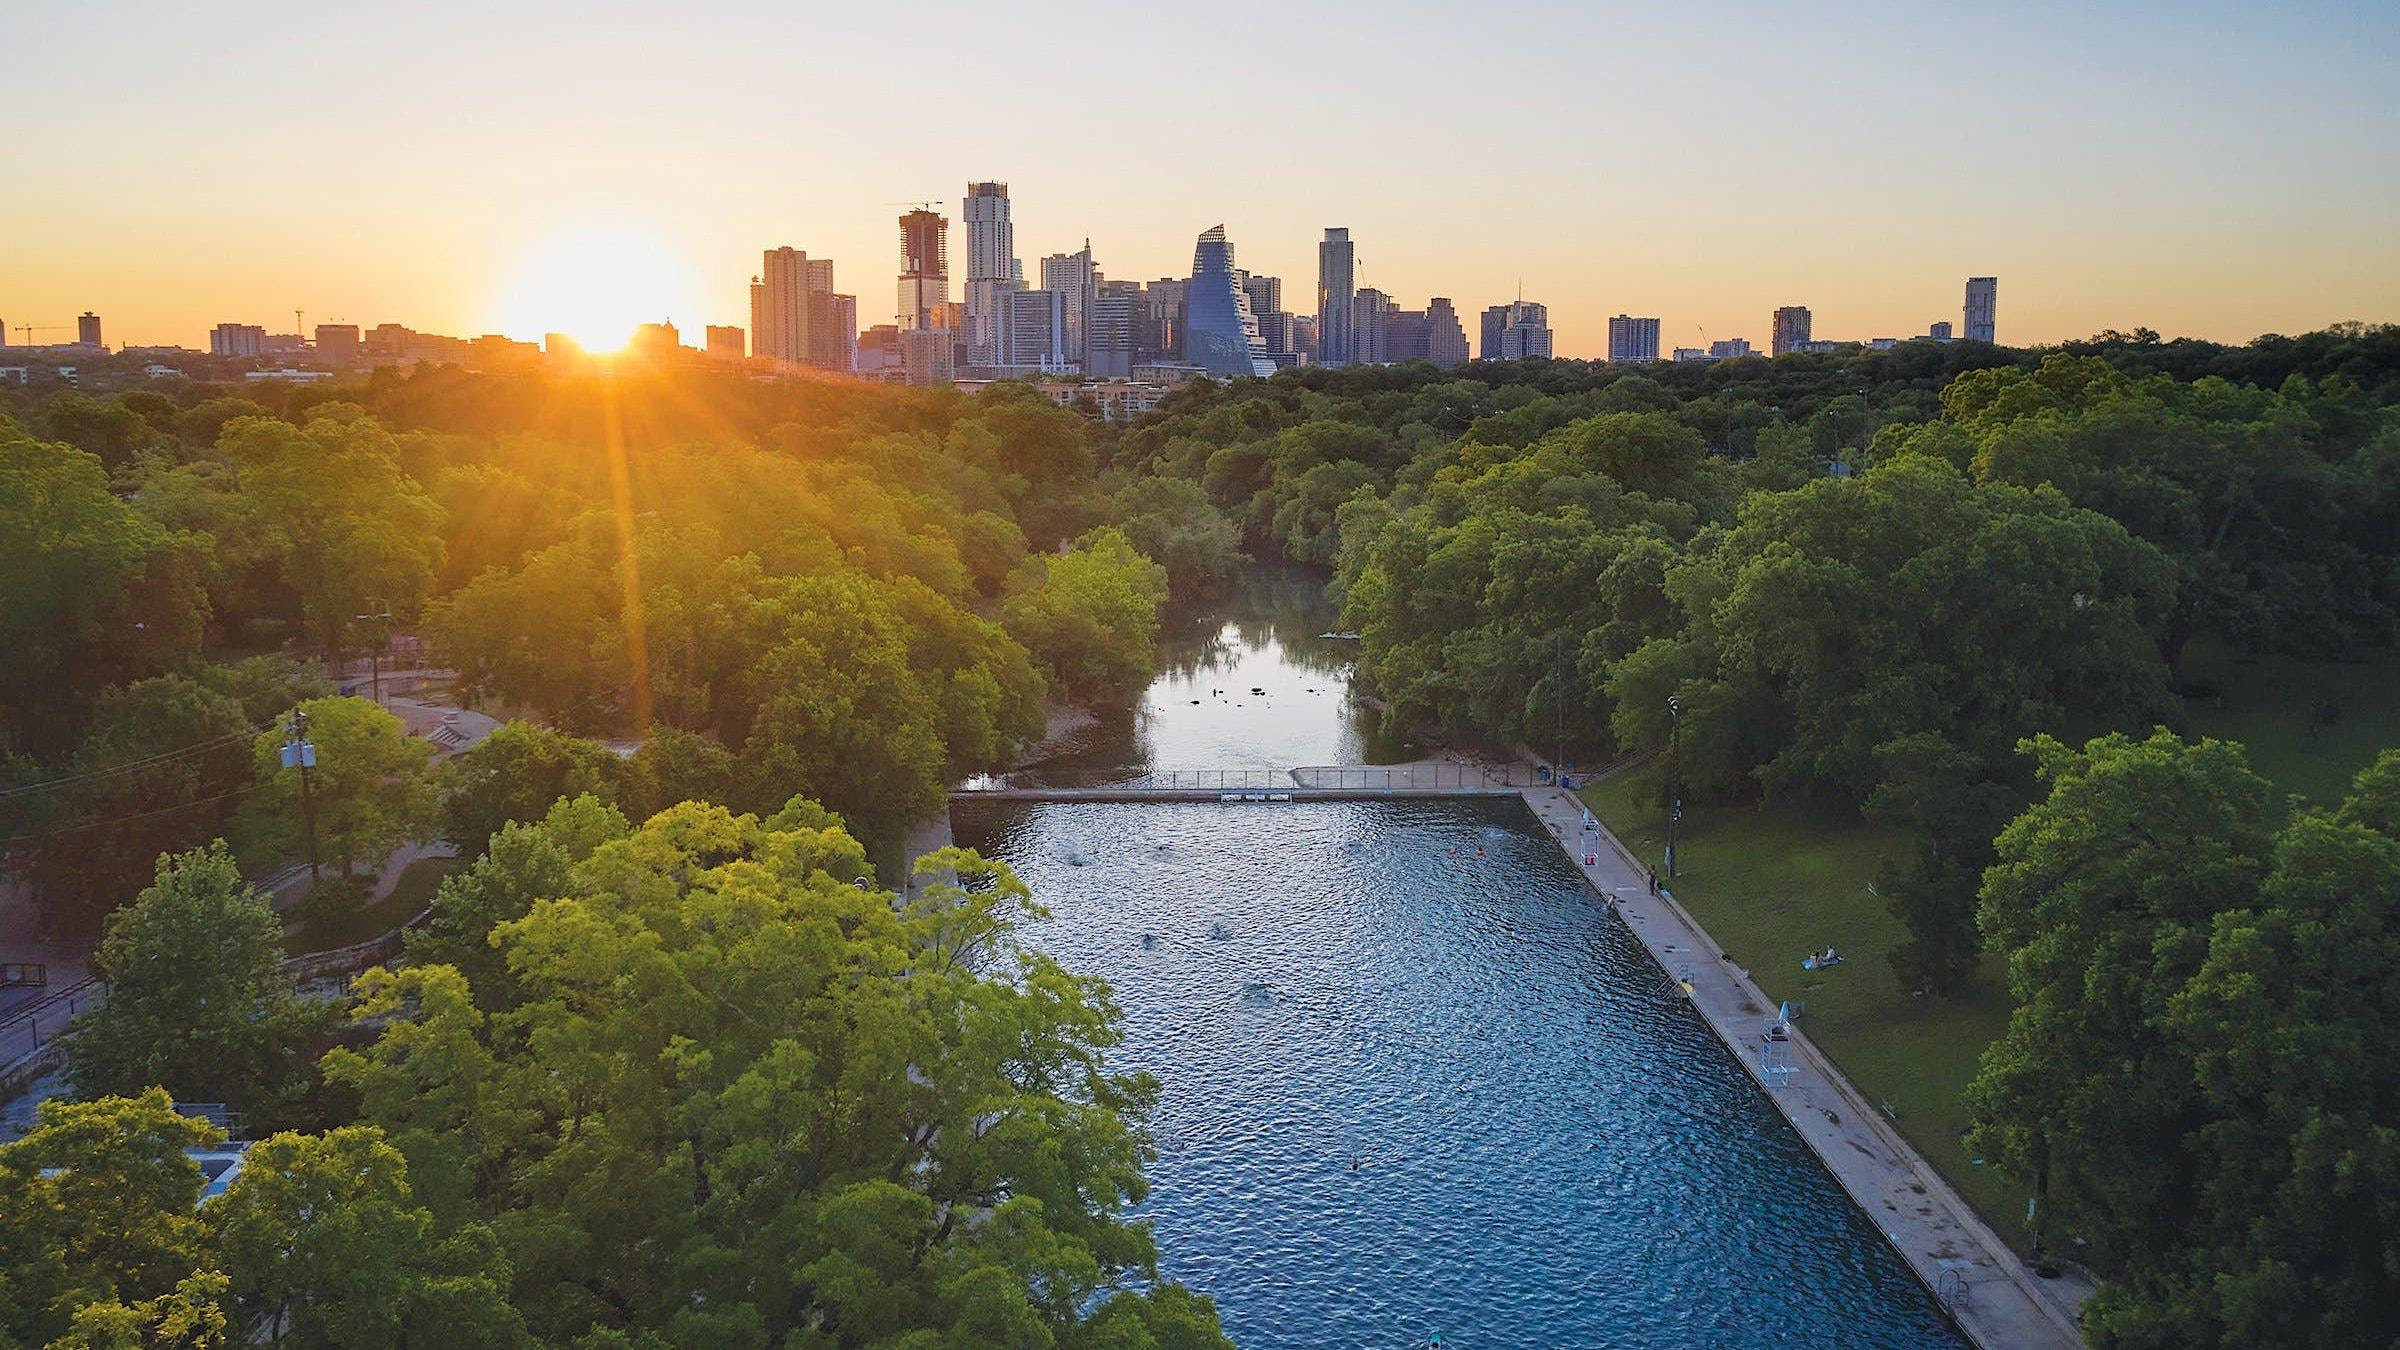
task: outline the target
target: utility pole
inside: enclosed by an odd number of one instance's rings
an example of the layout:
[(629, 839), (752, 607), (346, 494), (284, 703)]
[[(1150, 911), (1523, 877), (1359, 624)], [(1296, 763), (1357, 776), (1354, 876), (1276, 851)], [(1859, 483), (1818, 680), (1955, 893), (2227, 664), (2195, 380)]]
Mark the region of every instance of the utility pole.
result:
[(319, 862), (310, 785), (310, 771), (316, 764), (316, 748), (306, 737), (307, 718), (304, 710), (294, 707), (287, 729), (287, 741), (282, 749), (281, 760), (283, 767), (298, 769), (300, 777), (300, 796), (312, 889), (320, 882)]
[(1667, 874), (1670, 879), (1677, 876), (1676, 833), (1682, 812), (1679, 785), (1679, 755), (1680, 701), (1678, 696), (1670, 695), (1667, 700), (1671, 723), (1668, 774), (1668, 810), (1666, 843), (1664, 860)]

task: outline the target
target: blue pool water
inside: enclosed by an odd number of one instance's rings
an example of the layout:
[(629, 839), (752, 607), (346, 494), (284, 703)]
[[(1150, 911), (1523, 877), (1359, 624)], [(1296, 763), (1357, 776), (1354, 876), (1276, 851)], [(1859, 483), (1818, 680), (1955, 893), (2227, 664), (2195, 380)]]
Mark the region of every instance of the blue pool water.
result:
[(953, 814), (959, 840), (1013, 863), (1053, 912), (1031, 937), (1073, 969), (1107, 978), (1125, 1015), (1118, 1066), (1149, 1071), (1163, 1083), (1152, 1194), (1140, 1213), (1155, 1224), (1165, 1272), (1215, 1296), (1226, 1330), (1243, 1346), (1413, 1346), (1438, 1332), (1447, 1346), (1960, 1346), (1934, 1304), (1616, 920), (1603, 910), (1519, 804), (1512, 802), (964, 805)]

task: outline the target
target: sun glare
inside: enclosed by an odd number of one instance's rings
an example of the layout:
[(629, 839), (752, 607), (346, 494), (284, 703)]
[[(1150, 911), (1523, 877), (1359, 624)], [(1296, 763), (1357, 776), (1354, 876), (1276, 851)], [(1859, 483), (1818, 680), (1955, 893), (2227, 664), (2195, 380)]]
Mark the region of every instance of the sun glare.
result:
[(696, 292), (670, 252), (653, 238), (631, 231), (588, 227), (552, 239), (525, 254), (514, 267), (500, 309), (502, 330), (527, 339), (554, 332), (566, 335), (591, 352), (612, 352), (625, 346), (636, 324), (675, 318), (679, 326), (696, 327), (703, 316), (686, 312)]

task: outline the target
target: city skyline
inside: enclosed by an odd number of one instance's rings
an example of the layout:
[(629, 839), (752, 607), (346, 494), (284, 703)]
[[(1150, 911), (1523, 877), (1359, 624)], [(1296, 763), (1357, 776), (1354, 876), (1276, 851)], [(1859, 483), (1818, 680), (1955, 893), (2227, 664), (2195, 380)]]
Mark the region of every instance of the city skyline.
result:
[[(1116, 277), (1176, 274), (1197, 230), (1222, 220), (1254, 270), (1311, 289), (1323, 229), (1339, 223), (1358, 241), (1356, 286), (1399, 296), (1446, 295), (1472, 314), (1524, 290), (1551, 306), (1560, 356), (1602, 356), (1611, 314), (1661, 315), (1663, 347), (1765, 337), (1765, 317), (1782, 304), (1809, 304), (1822, 334), (1863, 340), (1957, 320), (1960, 277), (2011, 278), (2004, 340), (2035, 344), (2135, 326), (2230, 341), (2400, 313), (2400, 244), (2383, 225), (2400, 206), (2400, 119), (2390, 98), (2361, 98), (2400, 57), (2400, 21), (2385, 6), (2322, 4), (2255, 15), (2224, 8), (1933, 14), (1897, 6), (1833, 16), (1747, 7), (1733, 20), (1530, 4), (1483, 17), (1350, 11), (1344, 34), (1358, 58), (1329, 80), (1305, 52), (1263, 52), (1236, 87), (1291, 95), (1271, 134), (1208, 138), (1164, 152), (1155, 132), (1219, 73), (1187, 38), (1287, 11), (1234, 4), (1186, 18), (1067, 7), (1041, 42), (1072, 80), (993, 84), (960, 116), (870, 121), (895, 44), (922, 39), (929, 69), (1035, 49), (1004, 17), (933, 3), (920, 15), (822, 20), (740, 4), (669, 16), (595, 5), (570, 34), (526, 12), (432, 4), (400, 17), (257, 5), (240, 24), (162, 7), (148, 23), (66, 6), (18, 15), (1, 68), (24, 98), (0, 319), (52, 328), (96, 310), (114, 342), (198, 344), (221, 321), (281, 326), (276, 315), (527, 338), (596, 321), (541, 312), (559, 284), (527, 284), (567, 236), (609, 231), (642, 261), (589, 303), (613, 326), (670, 317), (685, 329), (739, 321), (758, 249), (788, 243), (862, 278), (888, 274), (893, 203), (926, 197), (965, 234), (960, 195), (969, 180), (1011, 183), (1019, 259), (1074, 251), (1086, 236)], [(1396, 97), (1374, 71), (1506, 55), (1551, 101), (1500, 136), (1459, 103)], [(773, 59), (806, 37), (813, 95), (794, 107)], [(286, 52), (307, 54), (274, 81), (224, 78)], [(709, 89), (704, 111), (673, 104), (666, 89)], [(1611, 137), (1573, 130), (1604, 104)], [(868, 325), (884, 288), (857, 280)], [(1135, 115), (1063, 117), (1099, 105)], [(2110, 52), (2146, 51), (2130, 73)]]

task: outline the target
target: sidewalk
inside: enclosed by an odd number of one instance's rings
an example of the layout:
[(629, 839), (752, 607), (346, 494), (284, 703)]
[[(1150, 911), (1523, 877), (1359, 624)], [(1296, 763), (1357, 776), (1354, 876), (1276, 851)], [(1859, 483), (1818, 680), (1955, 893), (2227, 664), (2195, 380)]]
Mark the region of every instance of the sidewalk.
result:
[(1614, 900), (1627, 926), (1671, 977), (1687, 972), (1695, 1008), (1827, 1168), (1980, 1348), (2081, 1346), (2075, 1319), (2076, 1283), (2042, 1280), (2017, 1256), (1795, 1028), (1779, 1083), (1768, 1084), (1759, 1051), (1760, 1038), (1778, 1008), (1671, 897), (1649, 895), (1645, 869), (1602, 824), (1587, 834), (1582, 802), (1561, 788), (1526, 788), (1524, 800), (1598, 892)]

